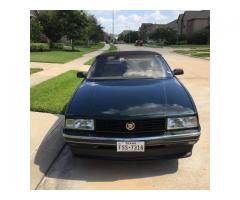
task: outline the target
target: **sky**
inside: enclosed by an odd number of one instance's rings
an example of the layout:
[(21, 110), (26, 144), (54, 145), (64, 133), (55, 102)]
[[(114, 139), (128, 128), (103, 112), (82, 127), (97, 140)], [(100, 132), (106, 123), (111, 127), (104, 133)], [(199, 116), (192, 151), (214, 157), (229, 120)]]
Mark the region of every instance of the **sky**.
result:
[[(138, 30), (142, 23), (151, 23), (164, 24), (172, 21), (178, 18), (178, 15), (184, 12), (185, 11), (177, 10), (114, 10), (114, 23), (115, 21), (114, 29), (114, 33), (117, 34), (121, 33), (124, 30)], [(113, 11), (111, 10), (91, 10), (87, 12), (95, 16), (100, 24), (104, 27), (104, 31), (108, 33), (112, 33), (112, 15)]]

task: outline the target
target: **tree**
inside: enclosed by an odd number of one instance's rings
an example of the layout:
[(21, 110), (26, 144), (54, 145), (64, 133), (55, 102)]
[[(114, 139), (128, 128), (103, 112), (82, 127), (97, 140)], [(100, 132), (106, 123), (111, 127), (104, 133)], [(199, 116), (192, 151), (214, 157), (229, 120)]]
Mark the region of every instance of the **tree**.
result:
[(91, 40), (92, 36), (94, 33), (97, 22), (96, 18), (92, 15), (88, 16), (87, 15), (87, 19), (88, 23), (87, 26), (85, 30), (85, 36), (87, 41), (87, 45), (89, 45), (89, 40)]
[(97, 19), (92, 15), (88, 15), (90, 16), (87, 16), (87, 25), (85, 33), (86, 41), (87, 39), (87, 43), (89, 46), (89, 41), (91, 40), (95, 42), (103, 41), (104, 39), (104, 34), (103, 27), (97, 23)]
[(176, 43), (177, 39), (177, 32), (174, 30), (170, 28), (158, 28), (153, 32), (151, 33), (149, 37), (153, 40), (167, 44), (171, 44)]
[(118, 39), (119, 41), (122, 40), (127, 43), (133, 43), (137, 40), (139, 39), (139, 32), (137, 31), (130, 31), (126, 34), (124, 35), (120, 34), (122, 35), (119, 35)]
[(104, 34), (103, 27), (102, 26), (98, 24), (98, 25), (95, 26), (95, 31), (93, 31), (91, 37), (89, 38), (95, 42), (99, 42), (104, 40)]
[(169, 43), (167, 44), (175, 44), (177, 41), (177, 31), (173, 29), (169, 28), (167, 28), (166, 38), (165, 36), (167, 42)]
[(63, 24), (60, 23), (59, 13), (57, 13), (61, 11), (55, 11), (51, 10), (53, 11), (43, 11), (39, 12), (39, 16), (38, 18), (42, 27), (43, 27), (43, 32), (48, 38), (50, 42), (50, 47), (52, 47), (53, 42), (55, 42), (59, 41), (64, 34), (63, 29)]
[(43, 28), (38, 20), (32, 19), (31, 18), (30, 25), (30, 38), (31, 42), (39, 42), (41, 40), (41, 36), (42, 34)]
[(38, 37), (37, 33), (40, 32), (40, 27), (42, 27), (42, 31), (44, 35), (48, 38), (51, 48), (53, 47), (53, 43), (59, 41), (65, 35), (71, 42), (72, 46), (72, 50), (74, 50), (74, 43), (78, 40), (86, 40), (89, 44), (89, 40), (96, 42), (100, 42), (98, 41), (104, 40), (104, 34), (102, 26), (98, 24), (96, 18), (93, 16), (88, 16), (85, 11), (63, 10), (54, 11), (53, 9), (49, 11), (39, 11), (39, 15), (35, 22), (31, 26), (31, 33), (33, 29), (34, 34), (31, 34), (33, 38), (38, 39), (35, 37)]
[(135, 43), (135, 41), (139, 39), (139, 36), (138, 31), (132, 31), (129, 33), (130, 39), (130, 43)]
[(149, 37), (149, 29), (147, 25), (145, 24), (146, 25), (142, 25), (139, 29), (139, 39), (143, 40), (144, 42), (148, 41)]
[(62, 24), (63, 28), (63, 32), (65, 36), (66, 35), (69, 40), (71, 40), (72, 46), (72, 50), (74, 50), (74, 44), (75, 40), (78, 40), (83, 39), (84, 33), (87, 26), (87, 14), (83, 11), (79, 11), (69, 10), (67, 11), (58, 11), (58, 13), (59, 23)]

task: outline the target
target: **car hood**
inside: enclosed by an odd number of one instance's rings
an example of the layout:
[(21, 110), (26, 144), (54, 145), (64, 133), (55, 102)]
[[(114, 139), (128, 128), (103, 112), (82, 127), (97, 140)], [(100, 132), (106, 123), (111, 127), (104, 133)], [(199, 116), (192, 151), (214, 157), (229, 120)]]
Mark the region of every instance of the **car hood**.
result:
[(66, 115), (70, 116), (71, 115), (83, 117), (106, 118), (115, 118), (122, 119), (120, 118), (153, 117), (184, 115), (192, 114), (196, 113), (195, 106), (190, 96), (176, 78), (161, 79), (148, 79), (126, 80), (107, 80), (93, 81), (85, 80), (79, 87), (74, 94), (66, 112)]

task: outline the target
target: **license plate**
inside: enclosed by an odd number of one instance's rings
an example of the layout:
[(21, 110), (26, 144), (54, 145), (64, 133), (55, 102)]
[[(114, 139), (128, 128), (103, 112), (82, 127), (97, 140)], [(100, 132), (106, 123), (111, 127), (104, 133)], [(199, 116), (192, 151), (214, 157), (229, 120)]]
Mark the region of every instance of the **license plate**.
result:
[(144, 141), (140, 141), (142, 142), (117, 142), (117, 152), (144, 152), (145, 150), (145, 145)]

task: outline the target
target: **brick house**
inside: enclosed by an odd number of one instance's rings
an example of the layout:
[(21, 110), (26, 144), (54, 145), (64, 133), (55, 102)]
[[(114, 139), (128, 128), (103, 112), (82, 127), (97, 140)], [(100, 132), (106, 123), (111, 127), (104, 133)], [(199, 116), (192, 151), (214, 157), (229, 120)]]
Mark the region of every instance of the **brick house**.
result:
[(142, 23), (140, 29), (139, 27), (139, 32), (140, 32), (146, 35), (148, 41), (148, 35), (154, 31), (158, 28), (172, 28), (172, 29), (177, 31), (179, 37), (184, 35), (188, 37), (189, 36), (193, 33), (197, 31), (201, 30), (209, 26), (210, 24), (210, 11), (208, 10), (202, 10), (200, 11), (186, 11), (178, 16), (178, 19), (175, 20), (166, 24), (160, 24), (146, 23)]
[(208, 10), (203, 10), (201, 11), (185, 11), (184, 14), (180, 14), (177, 20), (178, 27), (177, 31), (180, 36), (184, 35), (189, 36), (193, 33), (197, 31), (201, 30), (209, 26), (210, 24), (210, 11)]

